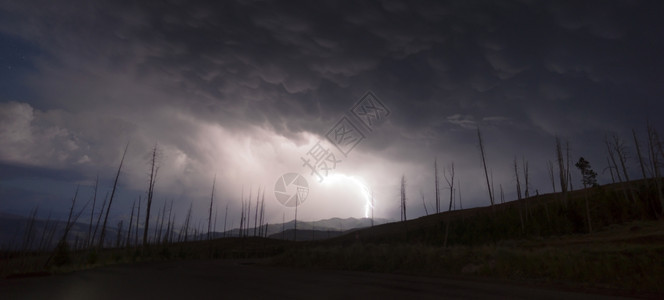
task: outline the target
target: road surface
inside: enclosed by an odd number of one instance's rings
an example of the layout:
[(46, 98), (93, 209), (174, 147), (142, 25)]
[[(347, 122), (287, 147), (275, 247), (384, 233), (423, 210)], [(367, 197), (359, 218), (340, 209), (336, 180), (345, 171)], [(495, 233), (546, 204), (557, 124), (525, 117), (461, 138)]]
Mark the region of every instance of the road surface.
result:
[(619, 299), (608, 296), (539, 288), (494, 282), (460, 279), (421, 277), (404, 275), (341, 271), (306, 270), (267, 266), (255, 264), (250, 261), (208, 260), (204, 261), (177, 261), (118, 265), (60, 275), (42, 277), (7, 279), (0, 280), (0, 299), (142, 299), (257, 299), (462, 299), (566, 299)]

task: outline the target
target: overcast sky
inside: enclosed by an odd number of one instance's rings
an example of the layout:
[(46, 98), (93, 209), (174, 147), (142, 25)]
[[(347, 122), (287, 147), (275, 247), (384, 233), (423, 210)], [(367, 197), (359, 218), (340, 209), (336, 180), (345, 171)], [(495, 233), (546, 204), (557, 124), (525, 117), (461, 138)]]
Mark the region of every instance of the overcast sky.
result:
[[(151, 148), (158, 144), (158, 173), (153, 214), (167, 201), (172, 201), (179, 221), (192, 202), (196, 221), (206, 219), (213, 179), (217, 175), (215, 206), (221, 213), (229, 202), (229, 224), (239, 225), (240, 197), (264, 188), (268, 223), (291, 219), (295, 210), (283, 206), (274, 196), (275, 184), (283, 173), (300, 173), (309, 185), (309, 194), (298, 210), (298, 218), (309, 220), (333, 217), (363, 217), (369, 215), (367, 195), (374, 192), (376, 217), (399, 219), (399, 185), (402, 174), (407, 178), (408, 218), (424, 215), (422, 197), (433, 211), (433, 161), (437, 157), (441, 173), (454, 162), (463, 208), (489, 204), (476, 131), (480, 127), (498, 199), (501, 185), (508, 200), (515, 198), (514, 157), (529, 162), (531, 194), (552, 192), (546, 162), (555, 160), (555, 135), (569, 141), (571, 160), (584, 156), (599, 174), (600, 184), (609, 182), (603, 137), (615, 133), (627, 141), (631, 172), (638, 174), (630, 129), (636, 129), (645, 144), (646, 119), (663, 131), (664, 91), (664, 1), (467, 1), (214, 1), (206, 2), (176, 1), (154, 5), (128, 1), (4, 1), (0, 2), (0, 212), (23, 214), (38, 205), (42, 215), (66, 216), (76, 185), (80, 185), (79, 208), (92, 197), (94, 178), (100, 176), (100, 197), (109, 192), (125, 145), (130, 143), (110, 216), (115, 220), (127, 219), (133, 202), (147, 193)], [(345, 155), (326, 136), (344, 116), (364, 135)], [(369, 90), (383, 105), (369, 131), (351, 111)], [(304, 163), (318, 145), (333, 154), (336, 163), (322, 180)], [(449, 199), (446, 181), (441, 177), (445, 208)], [(572, 170), (574, 188), (582, 186), (576, 170)]]

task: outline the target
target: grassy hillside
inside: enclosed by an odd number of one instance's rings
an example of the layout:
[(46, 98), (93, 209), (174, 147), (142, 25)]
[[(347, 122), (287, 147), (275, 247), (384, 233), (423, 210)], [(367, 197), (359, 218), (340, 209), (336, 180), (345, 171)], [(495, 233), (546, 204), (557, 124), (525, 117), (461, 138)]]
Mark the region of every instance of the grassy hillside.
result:
[[(548, 284), (559, 284), (577, 287), (606, 288), (625, 293), (635, 293), (647, 295), (664, 293), (664, 241), (664, 221), (657, 219), (657, 214), (661, 209), (654, 190), (646, 187), (647, 181), (638, 181), (623, 185), (617, 184), (575, 191), (564, 195), (560, 193), (541, 195), (488, 207), (475, 208), (427, 216), (404, 222), (386, 224), (359, 230), (343, 236), (320, 242), (313, 242), (290, 248), (274, 261), (280, 264), (316, 268), (326, 268), (433, 275), (463, 275), (482, 276)], [(594, 231), (589, 234), (588, 214)]]

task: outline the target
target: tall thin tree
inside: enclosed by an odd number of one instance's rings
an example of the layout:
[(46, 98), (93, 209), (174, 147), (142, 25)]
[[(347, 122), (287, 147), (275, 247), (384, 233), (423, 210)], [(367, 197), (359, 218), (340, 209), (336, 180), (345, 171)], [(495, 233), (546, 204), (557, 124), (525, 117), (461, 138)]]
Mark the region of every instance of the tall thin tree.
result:
[(481, 150), (482, 162), (486, 179), (487, 187), (489, 195), (491, 207), (492, 206), (494, 205), (494, 199), (489, 179), (489, 174), (487, 170), (485, 152), (483, 144), (483, 142), (481, 134), (479, 127), (477, 129), (477, 134), (479, 142), (480, 152)]
[(436, 213), (440, 213), (440, 204), (439, 185), (439, 181), (437, 163), (437, 159), (435, 159), (434, 162), (434, 171), (435, 177), (434, 175), (435, 181), (435, 199)]
[(405, 175), (402, 175), (401, 184), (400, 203), (401, 201), (401, 221), (405, 221), (407, 220), (406, 209), (406, 182)]
[(153, 200), (155, 184), (158, 171), (158, 167), (156, 164), (158, 146), (156, 143), (153, 149), (152, 153), (151, 166), (150, 179), (149, 183), (147, 199), (146, 208), (146, 215), (144, 224), (143, 243), (144, 247), (148, 245), (149, 220), (150, 219), (151, 205)]
[(207, 239), (210, 240), (211, 240), (211, 227), (212, 221), (211, 223), (212, 217), (212, 211), (214, 200), (214, 196), (216, 181), (216, 173), (213, 180), (212, 190), (210, 200), (209, 212), (208, 225)]
[(98, 185), (99, 177), (97, 173), (95, 183), (93, 197), (93, 204), (91, 209), (89, 226), (88, 231), (86, 247), (90, 247), (92, 242), (92, 229), (93, 219), (96, 202), (97, 193), (98, 189)]
[(98, 247), (101, 248), (103, 247), (106, 229), (106, 226), (111, 207), (116, 191), (119, 177), (124, 160), (128, 149), (129, 143), (127, 143), (123, 152), (122, 158), (116, 174), (113, 187), (110, 198), (108, 202), (108, 206), (106, 209), (106, 213), (101, 231), (99, 243)]

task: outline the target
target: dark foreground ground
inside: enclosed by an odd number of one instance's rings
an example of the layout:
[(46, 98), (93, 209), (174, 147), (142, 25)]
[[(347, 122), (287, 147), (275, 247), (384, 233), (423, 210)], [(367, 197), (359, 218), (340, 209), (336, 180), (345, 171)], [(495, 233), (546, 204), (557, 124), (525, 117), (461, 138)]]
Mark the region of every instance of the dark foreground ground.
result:
[(421, 299), (426, 298), (449, 299), (602, 299), (619, 299), (611, 296), (537, 288), (503, 283), (461, 279), (419, 277), (403, 275), (339, 271), (305, 270), (266, 266), (249, 261), (226, 260), (182, 261), (118, 265), (60, 275), (41, 277), (6, 279), (0, 280), (0, 299), (222, 299), (237, 298), (340, 299)]

